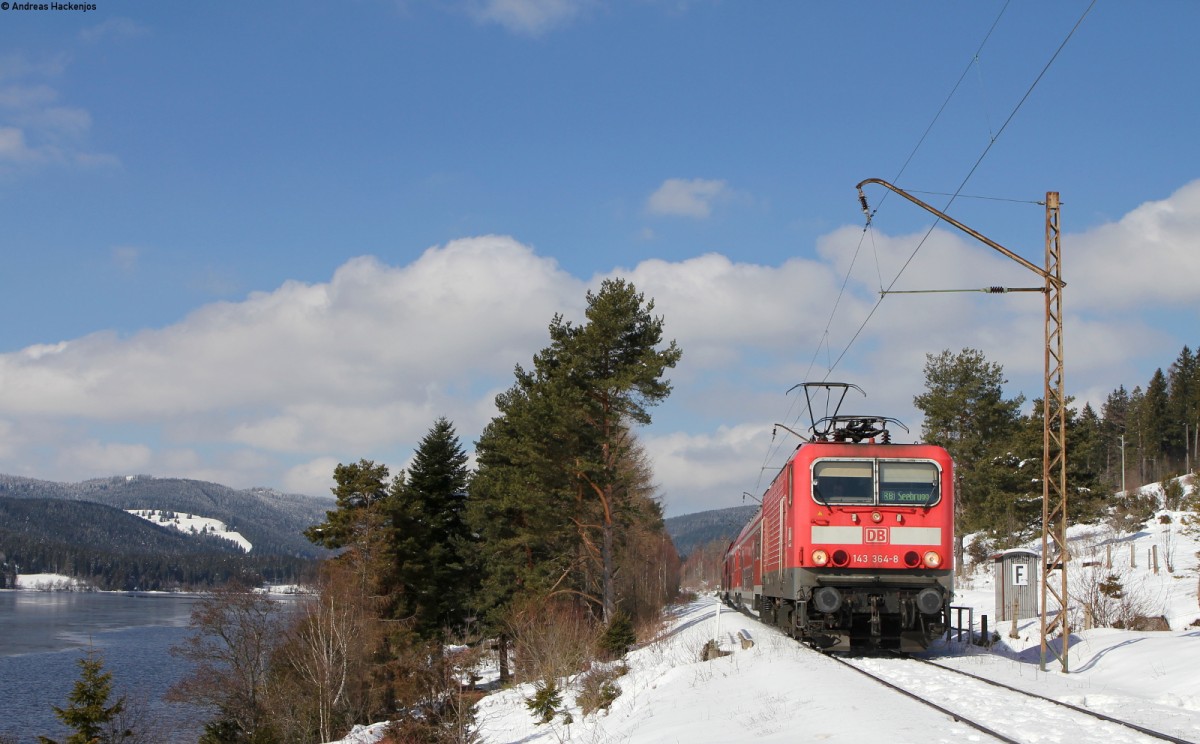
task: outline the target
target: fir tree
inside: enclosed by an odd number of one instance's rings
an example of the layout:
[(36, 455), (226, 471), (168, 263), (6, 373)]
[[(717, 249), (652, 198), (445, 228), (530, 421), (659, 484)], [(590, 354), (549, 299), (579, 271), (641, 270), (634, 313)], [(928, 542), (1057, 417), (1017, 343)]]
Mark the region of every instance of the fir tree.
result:
[(415, 617), (418, 633), (427, 638), (435, 637), (445, 630), (463, 627), (475, 589), (474, 542), (466, 522), (468, 476), (467, 459), (452, 425), (446, 418), (439, 418), (420, 443), (406, 479), (394, 481), (390, 503), (395, 591), (399, 593), (396, 611), (401, 617)]
[[(121, 715), (125, 709), (126, 701), (124, 695), (110, 706), (109, 701), (112, 691), (112, 675), (104, 670), (103, 661), (98, 652), (90, 651), (77, 662), (82, 672), (68, 697), (68, 705), (64, 708), (53, 706), (54, 713), (63, 723), (75, 731), (62, 744), (110, 744), (124, 740), (133, 736), (133, 732), (122, 728), (119, 724)], [(38, 738), (41, 744), (59, 744), (53, 740), (43, 736)]]

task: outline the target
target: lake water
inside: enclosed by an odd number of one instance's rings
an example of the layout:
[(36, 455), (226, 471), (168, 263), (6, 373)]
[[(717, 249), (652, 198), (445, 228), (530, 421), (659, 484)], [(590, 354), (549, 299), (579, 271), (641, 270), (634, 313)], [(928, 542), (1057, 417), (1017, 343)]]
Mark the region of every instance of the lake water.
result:
[(36, 742), (39, 734), (60, 740), (70, 733), (56, 718), (51, 705), (64, 706), (80, 671), (77, 662), (91, 648), (101, 652), (106, 671), (113, 673), (113, 700), (121, 694), (142, 711), (157, 741), (167, 744), (197, 741), (207, 712), (192, 706), (164, 703), (161, 696), (187, 671), (186, 663), (171, 657), (168, 650), (189, 635), (188, 623), (195, 597), (164, 595), (133, 596), (117, 593), (44, 592), (0, 590), (0, 735), (14, 737), (18, 743)]

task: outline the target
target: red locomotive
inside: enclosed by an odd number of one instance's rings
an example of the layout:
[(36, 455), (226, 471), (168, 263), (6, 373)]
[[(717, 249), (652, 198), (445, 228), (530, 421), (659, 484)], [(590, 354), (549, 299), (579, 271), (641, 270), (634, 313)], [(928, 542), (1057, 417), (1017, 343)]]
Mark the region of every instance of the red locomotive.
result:
[[(725, 559), (722, 594), (729, 604), (757, 611), (764, 622), (775, 624), (793, 636), (823, 649), (888, 648), (909, 651), (922, 649), (947, 628), (953, 586), (954, 484), (952, 459), (944, 448), (926, 444), (892, 444), (888, 425), (901, 423), (887, 417), (839, 415), (839, 411), (848, 389), (862, 390), (847, 383), (805, 383), (813, 435), (800, 444), (762, 496), (761, 508), (731, 544)], [(840, 392), (833, 415), (816, 420), (812, 415), (812, 389), (823, 388), (831, 398)]]

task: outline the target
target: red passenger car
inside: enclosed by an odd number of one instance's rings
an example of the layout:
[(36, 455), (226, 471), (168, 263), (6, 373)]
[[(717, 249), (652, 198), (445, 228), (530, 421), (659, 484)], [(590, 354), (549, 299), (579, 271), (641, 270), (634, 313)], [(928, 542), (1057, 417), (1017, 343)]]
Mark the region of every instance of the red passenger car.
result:
[[(777, 625), (792, 635), (826, 649), (874, 648), (921, 649), (946, 628), (952, 594), (954, 514), (953, 463), (945, 448), (926, 444), (893, 444), (888, 426), (900, 423), (880, 416), (851, 416), (835, 414), (812, 423), (812, 437), (799, 445), (764, 493), (761, 508), (733, 542), (726, 554), (723, 591), (727, 602), (757, 611), (763, 620)], [(839, 383), (806, 383), (806, 397), (815, 386), (842, 395), (855, 386)]]

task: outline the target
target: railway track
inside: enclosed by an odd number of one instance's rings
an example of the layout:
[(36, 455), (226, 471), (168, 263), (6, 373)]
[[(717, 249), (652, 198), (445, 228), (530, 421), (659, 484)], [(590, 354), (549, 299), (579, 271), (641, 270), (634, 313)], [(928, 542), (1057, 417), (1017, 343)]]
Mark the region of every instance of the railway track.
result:
[(1179, 744), (1194, 744), (1190, 741), (1067, 703), (1038, 695), (998, 682), (922, 659), (902, 656), (842, 658), (831, 654), (828, 658), (940, 712), (999, 741), (1022, 744), (1035, 740), (1062, 741), (1061, 731), (1075, 741), (1103, 741), (1107, 744), (1143, 743), (1164, 741)]

